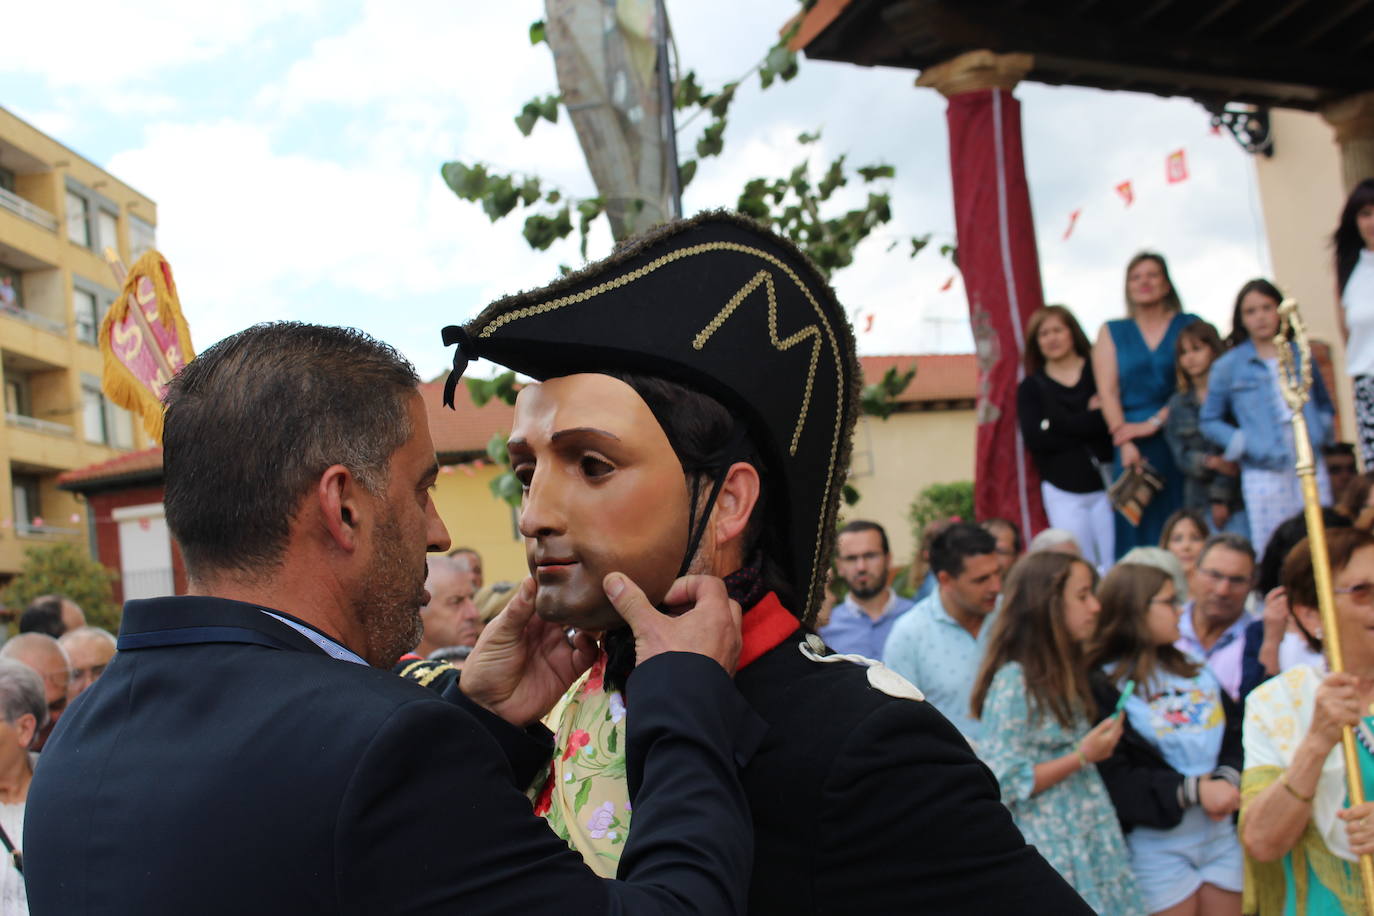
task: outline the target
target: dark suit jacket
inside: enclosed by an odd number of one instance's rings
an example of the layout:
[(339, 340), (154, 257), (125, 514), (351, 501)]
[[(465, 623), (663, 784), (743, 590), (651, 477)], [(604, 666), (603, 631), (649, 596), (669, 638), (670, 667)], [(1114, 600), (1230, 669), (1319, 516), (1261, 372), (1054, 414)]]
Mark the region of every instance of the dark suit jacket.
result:
[(127, 604), (117, 657), (102, 678), (63, 716), (31, 784), (23, 843), (30, 907), (37, 916), (130, 913), (262, 914), (525, 913), (724, 913), (742, 911), (753, 846), (749, 817), (736, 774), (736, 740), (756, 721), (717, 664), (701, 656), (677, 652), (649, 660), (633, 674), (638, 713), (629, 733), (629, 766), (637, 826), (622, 860), (623, 883), (600, 880), (534, 814), (522, 791), (551, 751), (550, 737), (518, 730), (459, 696), (442, 698), (386, 671), (332, 659), (301, 634), (250, 605), (210, 598), (166, 598)]
[[(735, 675), (738, 689), (770, 726), (744, 776), (756, 831), (756, 858), (749, 899), (750, 914), (999, 914), (1071, 916), (1093, 912), (1034, 848), (1027, 846), (1001, 799), (994, 775), (976, 758), (959, 732), (929, 703), (891, 697), (871, 686), (864, 666), (809, 661), (797, 648), (805, 634), (800, 630)], [(630, 723), (640, 714), (640, 697), (634, 696)]]

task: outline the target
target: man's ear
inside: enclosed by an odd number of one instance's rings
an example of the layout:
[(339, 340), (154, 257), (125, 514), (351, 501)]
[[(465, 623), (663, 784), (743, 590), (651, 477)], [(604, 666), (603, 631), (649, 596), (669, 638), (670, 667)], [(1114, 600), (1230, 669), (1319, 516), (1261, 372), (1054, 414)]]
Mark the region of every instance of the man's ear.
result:
[(12, 725), (15, 732), (15, 739), (21, 747), (27, 749), (31, 744), (37, 731), (37, 719), (32, 713), (26, 713), (19, 716)]
[(757, 469), (747, 462), (737, 462), (730, 467), (716, 500), (712, 518), (717, 545), (724, 545), (741, 537), (747, 527), (751, 514), (759, 499), (761, 485)]
[(357, 547), (359, 527), (362, 520), (361, 487), (351, 471), (342, 465), (335, 464), (326, 469), (320, 477), (316, 488), (315, 499), (320, 515), (320, 524), (328, 539), (342, 551), (351, 552)]

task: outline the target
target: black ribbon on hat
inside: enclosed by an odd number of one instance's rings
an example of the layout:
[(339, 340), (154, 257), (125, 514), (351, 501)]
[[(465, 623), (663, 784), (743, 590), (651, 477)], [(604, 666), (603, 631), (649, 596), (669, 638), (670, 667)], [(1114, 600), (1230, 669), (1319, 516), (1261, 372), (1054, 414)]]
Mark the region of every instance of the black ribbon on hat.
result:
[(685, 556), (678, 573), (678, 578), (685, 576), (698, 549), (717, 497), (733, 464), (748, 457), (749, 449), (749, 431), (745, 421), (736, 417), (729, 439), (711, 458), (697, 466), (683, 469), (692, 473), (690, 512), (696, 513), (701, 481), (699, 474), (713, 472), (714, 476), (711, 489), (698, 518), (689, 521), (689, 540)]
[(454, 397), (457, 386), (471, 360), (478, 357), (471, 338), (461, 326), (451, 325), (443, 328), (442, 337), (445, 346), (456, 345), (453, 360), (453, 367), (445, 383), (443, 394), (443, 405), (454, 410)]

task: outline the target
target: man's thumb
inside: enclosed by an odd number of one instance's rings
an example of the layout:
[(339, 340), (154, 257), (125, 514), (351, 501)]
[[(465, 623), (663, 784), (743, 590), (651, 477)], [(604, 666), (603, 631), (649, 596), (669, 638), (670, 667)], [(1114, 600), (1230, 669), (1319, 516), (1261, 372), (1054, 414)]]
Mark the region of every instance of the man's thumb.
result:
[(616, 571), (606, 575), (603, 580), (603, 590), (620, 616), (634, 629), (637, 620), (642, 620), (646, 612), (657, 614), (640, 588), (626, 576)]
[(537, 588), (533, 579), (527, 577), (518, 587), (514, 596), (496, 619), (501, 621), (516, 632), (522, 632), (534, 612), (534, 599)]

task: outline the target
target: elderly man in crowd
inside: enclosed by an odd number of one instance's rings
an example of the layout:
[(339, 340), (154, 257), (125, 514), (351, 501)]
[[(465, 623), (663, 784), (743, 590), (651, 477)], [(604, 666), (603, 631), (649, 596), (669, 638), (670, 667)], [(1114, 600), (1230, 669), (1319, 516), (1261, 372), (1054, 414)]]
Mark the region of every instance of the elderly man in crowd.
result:
[(57, 640), (67, 654), (71, 667), (71, 678), (68, 690), (68, 702), (72, 701), (96, 681), (102, 674), (116, 652), (116, 641), (114, 636), (104, 629), (92, 626), (83, 626), (66, 633)]
[(445, 551), (450, 539), (430, 496), (439, 471), (414, 368), (389, 347), (352, 330), (282, 323), (251, 327), (207, 349), (173, 378), (165, 401), (164, 459), (166, 517), (187, 565), (188, 595), (127, 602), (115, 661), (64, 718), (35, 774), (25, 832), (25, 874), (32, 912), (57, 916), (166, 913), (229, 914), (377, 913), (670, 914), (741, 912), (752, 855), (752, 831), (736, 768), (758, 739), (757, 719), (728, 679), (740, 645), (738, 617), (718, 579), (687, 578), (660, 595), (683, 614), (665, 617), (619, 569), (597, 583), (633, 627), (642, 652), (631, 679), (643, 712), (628, 737), (628, 770), (643, 831), (629, 843), (618, 881), (601, 881), (535, 817), (522, 790), (553, 750), (539, 720), (593, 658), (588, 645), (533, 617), (533, 584), (488, 628), (451, 696), (440, 697), (386, 671), (419, 637), (427, 552)]
[(889, 584), (889, 573), (892, 557), (886, 533), (882, 526), (872, 521), (857, 520), (848, 523), (839, 530), (835, 555), (837, 574), (849, 589), (845, 600), (834, 606), (828, 623), (817, 630), (828, 645), (841, 654), (855, 654), (876, 659), (881, 657), (883, 648), (894, 623), (913, 606), (914, 601), (898, 596)]
[(20, 633), (39, 632), (56, 638), (85, 625), (85, 614), (77, 603), (62, 595), (45, 595), (33, 600), (26, 608), (20, 618), (18, 628)]
[(1209, 536), (1198, 557), (1195, 575), (1200, 583), (1201, 597), (1184, 605), (1179, 622), (1180, 639), (1175, 643), (1178, 648), (1204, 660), (1232, 700), (1240, 700), (1243, 660), (1246, 647), (1246, 631), (1251, 621), (1245, 610), (1245, 603), (1253, 586), (1256, 563), (1254, 551), (1248, 539), (1241, 535), (1223, 532)]
[(428, 658), (436, 649), (460, 646), (474, 646), (482, 628), (479, 610), (474, 600), (476, 590), (474, 575), (458, 557), (434, 557), (429, 562), (429, 573), (425, 587), (430, 599), (420, 610), (424, 634), (412, 653), (419, 658)]
[(48, 718), (43, 682), (33, 670), (16, 660), (0, 658), (0, 715), (6, 726), (0, 733), (0, 842), (6, 855), (0, 859), (0, 913), (13, 916), (29, 913), (23, 877), (21, 873), (24, 813), (33, 772), (33, 760), (29, 748)]
[(451, 550), (446, 556), (456, 561), (471, 574), (474, 592), (480, 590), (484, 583), (482, 558), (475, 549), (468, 547), (461, 547)]
[(938, 589), (917, 604), (894, 625), (883, 654), (883, 663), (911, 681), (971, 742), (979, 736), (980, 722), (972, 717), (970, 706), (972, 687), (981, 661), (1001, 587), (1001, 569), (993, 535), (977, 525), (961, 522), (950, 526), (936, 537), (930, 549), (930, 564), (938, 579)]
[(0, 658), (10, 658), (27, 666), (41, 678), (44, 687), (47, 721), (41, 725), (31, 745), (33, 750), (40, 751), (45, 747), (48, 738), (65, 709), (69, 700), (69, 689), (71, 677), (71, 666), (69, 658), (57, 640), (43, 633), (31, 632), (17, 635), (9, 640), (0, 650)]

